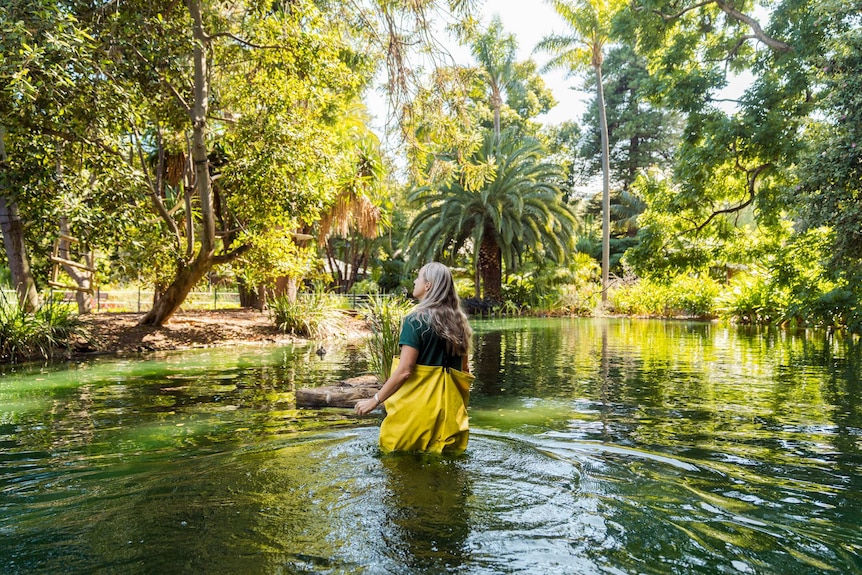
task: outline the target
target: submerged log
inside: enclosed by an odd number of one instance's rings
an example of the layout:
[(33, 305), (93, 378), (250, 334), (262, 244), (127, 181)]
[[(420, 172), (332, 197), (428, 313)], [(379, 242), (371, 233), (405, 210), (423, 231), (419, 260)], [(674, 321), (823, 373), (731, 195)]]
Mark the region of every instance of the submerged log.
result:
[(375, 375), (364, 375), (344, 380), (334, 385), (315, 388), (302, 388), (296, 390), (296, 407), (339, 407), (352, 408), (360, 400), (371, 397), (380, 389), (380, 383)]

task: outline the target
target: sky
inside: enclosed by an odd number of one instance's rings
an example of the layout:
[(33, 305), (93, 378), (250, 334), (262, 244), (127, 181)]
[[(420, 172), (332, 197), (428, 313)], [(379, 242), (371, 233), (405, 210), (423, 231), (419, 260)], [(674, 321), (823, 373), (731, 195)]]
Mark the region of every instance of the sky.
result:
[[(542, 38), (548, 35), (569, 33), (562, 19), (547, 2), (540, 0), (485, 0), (481, 9), (482, 13), (481, 20), (486, 25), (496, 13), (500, 16), (505, 31), (515, 35), (519, 44), (518, 61), (532, 58), (541, 68), (550, 58), (546, 53), (532, 53), (534, 48)], [(554, 125), (569, 120), (580, 121), (586, 108), (586, 103), (592, 95), (576, 89), (583, 83), (583, 79), (575, 77), (566, 78), (566, 73), (561, 70), (542, 74), (547, 87), (551, 89), (558, 104), (546, 114), (535, 119), (546, 125)], [(752, 77), (748, 72), (738, 77), (731, 78), (728, 87), (715, 95), (716, 98), (731, 99), (738, 97), (752, 81)], [(768, 14), (761, 8), (756, 8), (754, 14), (762, 23), (768, 21)], [(733, 104), (719, 104), (718, 106), (732, 112)], [(469, 52), (465, 52), (465, 62), (469, 62)]]
[[(517, 61), (532, 59), (541, 67), (550, 57), (545, 53), (532, 53), (535, 46), (546, 35), (565, 32), (565, 25), (550, 5), (541, 0), (485, 0), (480, 8), (479, 20), (486, 26), (494, 15), (499, 15), (505, 32), (514, 34), (518, 43)], [(558, 104), (547, 113), (535, 118), (538, 122), (547, 125), (558, 124), (568, 120), (579, 120), (586, 108), (587, 94), (571, 89), (581, 82), (576, 78), (566, 78), (566, 73), (562, 71), (553, 71), (541, 74), (547, 86), (553, 93)], [(445, 38), (445, 33), (441, 33), (441, 39), (457, 64), (468, 65), (476, 65), (467, 47), (460, 46), (451, 38)], [(386, 108), (384, 99), (376, 95), (368, 98), (369, 110), (376, 118), (372, 125), (379, 129), (385, 121)]]
[[(551, 58), (545, 53), (532, 53), (534, 48), (544, 36), (555, 34), (561, 34), (567, 32), (564, 22), (548, 3), (535, 0), (484, 0), (481, 21), (487, 24), (494, 15), (499, 15), (505, 31), (515, 35), (519, 45), (517, 61), (532, 59), (541, 67)], [(552, 92), (558, 104), (547, 113), (535, 119), (548, 126), (570, 120), (580, 120), (586, 107), (589, 94), (573, 89), (582, 83), (581, 79), (573, 77), (567, 78), (564, 71), (559, 70), (541, 74), (547, 86)]]
[[(480, 7), (479, 19), (486, 27), (494, 15), (499, 15), (505, 32), (514, 34), (518, 43), (517, 61), (533, 59), (540, 69), (551, 56), (542, 52), (532, 53), (535, 47), (541, 39), (548, 35), (567, 33), (566, 25), (550, 4), (542, 0), (485, 0)], [(563, 70), (541, 73), (547, 87), (552, 91), (558, 104), (547, 113), (534, 119), (545, 125), (555, 125), (567, 121), (580, 121), (591, 95), (576, 88), (583, 84), (583, 77), (568, 77)], [(467, 47), (460, 46), (452, 39), (442, 41), (459, 65), (476, 65)], [(751, 81), (751, 77), (746, 75), (731, 81), (731, 85), (716, 96), (720, 98), (736, 98)], [(369, 111), (377, 118), (372, 124), (379, 129), (385, 120), (385, 98), (374, 98), (377, 102), (369, 102)], [(728, 110), (733, 104), (727, 104)]]

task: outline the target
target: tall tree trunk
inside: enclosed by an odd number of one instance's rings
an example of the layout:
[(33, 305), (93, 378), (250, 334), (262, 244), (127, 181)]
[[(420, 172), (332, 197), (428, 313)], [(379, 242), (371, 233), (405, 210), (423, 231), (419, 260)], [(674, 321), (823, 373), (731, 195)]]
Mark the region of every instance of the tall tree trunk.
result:
[(194, 106), (190, 112), (193, 125), (192, 156), (195, 178), (195, 190), (199, 198), (202, 227), (198, 252), (190, 263), (183, 261), (179, 262), (176, 277), (151, 309), (141, 320), (141, 325), (150, 325), (161, 326), (177, 311), (191, 290), (211, 269), (215, 262), (215, 220), (206, 144), (206, 121), (208, 105), (208, 85), (206, 53), (205, 49), (208, 39), (204, 31), (203, 26), (200, 0), (185, 0), (193, 21), (194, 53)]
[(486, 230), (484, 234), (480, 245), (479, 258), (479, 266), (480, 274), (484, 290), (484, 298), (493, 301), (502, 301), (502, 253), (494, 238), (493, 230)]
[(481, 281), (479, 263), (479, 257), (477, 253), (474, 259), (474, 277), (475, 297), (477, 300), (481, 299)]
[(494, 133), (499, 139), (501, 128), (501, 118), (502, 96), (498, 87), (492, 87), (491, 105), (493, 112), (493, 123)]
[(609, 271), (610, 245), (610, 210), (609, 187), (609, 144), (607, 120), (603, 90), (602, 69), (600, 61), (595, 67), (597, 82), (597, 100), (601, 138), (603, 183), (602, 194), (602, 306), (606, 305), (608, 297)]
[(247, 284), (244, 280), (240, 279), (238, 281), (240, 304), (241, 307), (246, 307), (255, 309), (261, 311), (265, 308), (266, 302), (266, 294), (263, 286), (254, 286)]
[[(90, 269), (82, 269), (69, 263), (60, 263), (64, 271), (74, 282), (79, 289), (75, 290), (75, 297), (79, 314), (84, 315), (92, 313), (93, 307), (92, 290), (91, 290), (93, 275), (93, 256), (91, 252), (85, 256), (85, 266)], [(72, 233), (67, 218), (63, 215), (59, 220), (60, 235), (57, 245), (57, 255), (61, 259), (71, 263), (71, 253)], [(61, 143), (56, 164), (56, 174), (59, 181), (64, 177), (64, 168), (61, 155), (63, 148)]]
[[(16, 201), (7, 190), (0, 188), (0, 229), (2, 233), (5, 250), (13, 284), (16, 290), (19, 304), (24, 311), (31, 313), (39, 307), (39, 299), (30, 267), (29, 260), (24, 239), (24, 232)], [(5, 149), (5, 129), (0, 125), (0, 170), (8, 170), (8, 160)]]
[[(93, 307), (93, 303), (91, 287), (92, 279), (92, 272), (79, 269), (67, 264), (61, 264), (65, 272), (75, 283), (80, 289), (76, 291), (75, 295), (78, 308), (78, 313), (82, 315), (92, 313)], [(67, 238), (71, 237), (71, 231), (66, 217), (60, 217), (60, 236), (58, 248), (58, 254), (61, 259), (67, 260), (71, 260), (70, 247), (71, 241)], [(93, 268), (93, 259), (91, 253), (86, 259), (86, 264), (89, 268)]]

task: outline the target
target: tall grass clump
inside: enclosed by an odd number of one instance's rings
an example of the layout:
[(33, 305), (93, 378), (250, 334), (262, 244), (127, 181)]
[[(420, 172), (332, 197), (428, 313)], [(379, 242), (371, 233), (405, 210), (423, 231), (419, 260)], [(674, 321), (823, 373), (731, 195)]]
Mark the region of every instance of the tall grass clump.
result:
[(42, 358), (46, 359), (52, 357), (57, 350), (71, 348), (76, 339), (88, 339), (89, 335), (70, 304), (48, 298), (34, 313), (27, 313), (15, 302), (10, 302), (4, 296), (0, 301), (0, 362), (15, 362), (29, 359)]
[(366, 345), (369, 357), (369, 364), (370, 370), (381, 382), (385, 382), (389, 376), (394, 356), (398, 354), (398, 343), (402, 321), (413, 307), (411, 302), (400, 297), (392, 297), (388, 298), (371, 298), (361, 312), (370, 325), (371, 335), (367, 341)]
[(278, 296), (271, 301), (269, 307), (270, 315), (277, 328), (282, 332), (313, 339), (319, 339), (337, 333), (341, 323), (342, 311), (339, 307), (339, 301), (335, 296), (322, 290), (306, 294), (299, 294), (295, 301), (291, 302), (286, 295)]

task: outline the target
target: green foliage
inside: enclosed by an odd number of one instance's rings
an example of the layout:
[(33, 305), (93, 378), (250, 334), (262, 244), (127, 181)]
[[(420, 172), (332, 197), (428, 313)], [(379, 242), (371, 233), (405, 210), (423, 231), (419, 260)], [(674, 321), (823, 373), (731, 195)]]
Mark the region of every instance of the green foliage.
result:
[(284, 294), (275, 298), (269, 303), (269, 313), (276, 327), (282, 332), (313, 339), (320, 339), (328, 336), (337, 333), (340, 323), (341, 313), (338, 300), (335, 296), (322, 290), (316, 290), (312, 293), (299, 295), (294, 303)]
[(760, 264), (750, 266), (749, 271), (733, 278), (728, 289), (721, 297), (718, 306), (722, 315), (739, 323), (786, 324), (801, 326), (833, 326), (857, 332), (862, 328), (859, 301), (862, 293), (857, 286), (861, 283), (850, 273), (830, 270), (826, 265), (831, 256), (830, 250), (834, 243), (833, 233), (829, 228), (823, 227), (794, 235), (785, 242), (774, 247)]
[(581, 285), (577, 284), (568, 284), (561, 287), (557, 307), (550, 311), (573, 316), (588, 316), (592, 314), (601, 301), (601, 286), (600, 281), (594, 281), (590, 283)]
[(232, 266), (238, 278), (246, 285), (272, 287), (279, 277), (300, 278), (310, 278), (315, 263), (318, 259), (315, 246), (301, 246), (282, 230), (268, 229), (248, 237), (241, 235), (237, 241), (250, 243), (252, 247), (237, 258)]
[(585, 159), (579, 155), (580, 142), (583, 136), (581, 127), (575, 121), (568, 121), (555, 126), (546, 126), (538, 136), (544, 144), (548, 152), (547, 156), (548, 160), (560, 166), (566, 175), (566, 185), (564, 189), (564, 202), (571, 204), (577, 203), (573, 192), (588, 182), (590, 175)]
[(501, 21), (498, 16), (493, 16), (487, 28), (480, 33), (473, 33), (468, 39), (472, 54), (478, 64), (477, 74), (483, 82), (486, 94), (486, 101), (480, 104), (487, 104), (493, 115), (492, 122), (483, 121), (483, 127), (499, 133), (503, 124), (508, 128), (517, 127), (525, 132), (535, 130), (535, 126), (531, 126), (530, 119), (549, 110), (555, 104), (552, 94), (545, 88), (543, 79), (537, 74), (537, 66), (533, 61), (517, 62), (515, 59), (517, 51), (517, 39), (513, 34), (504, 32)]
[(8, 302), (4, 296), (0, 302), (0, 361), (13, 362), (41, 357), (48, 360), (57, 350), (69, 348), (76, 339), (88, 339), (88, 334), (69, 304), (51, 299), (46, 300), (34, 313), (27, 313), (14, 302)]
[(675, 317), (682, 316), (704, 318), (715, 316), (715, 302), (719, 292), (719, 286), (715, 281), (708, 278), (697, 278), (686, 275), (678, 275), (669, 282), (663, 282), (647, 279), (642, 279), (633, 284), (621, 287), (614, 291), (611, 296), (611, 301), (616, 312), (629, 315), (644, 316)]
[(380, 269), (381, 267), (380, 277), (377, 281), (378, 285), (387, 293), (393, 293), (397, 291), (407, 279), (405, 272), (405, 265), (403, 260), (399, 258), (397, 259), (386, 259), (380, 262)]
[(695, 211), (682, 209), (678, 201), (682, 193), (679, 187), (657, 170), (651, 170), (636, 178), (634, 189), (649, 207), (637, 217), (638, 232), (636, 244), (628, 248), (622, 261), (639, 277), (649, 277), (667, 280), (680, 274), (706, 274), (713, 269), (745, 266), (774, 252), (790, 232), (786, 223), (774, 226), (755, 226), (750, 210), (716, 216), (712, 227), (697, 230), (695, 225), (698, 220)]
[(809, 127), (810, 138), (798, 170), (799, 185), (787, 191), (787, 198), (800, 214), (805, 229), (829, 226), (835, 230), (830, 259), (834, 268), (858, 275), (862, 258), (862, 148), (862, 100), (859, 96), (862, 91), (862, 29), (859, 24), (858, 10), (847, 5), (842, 8), (837, 4), (828, 9), (826, 3), (816, 11), (818, 24), (834, 31), (816, 62), (816, 76), (821, 87), (820, 96), (824, 111), (824, 120)]
[(504, 304), (499, 310), (509, 315), (517, 315), (524, 313), (559, 315), (588, 315), (594, 309), (601, 294), (601, 288), (598, 283), (600, 276), (600, 267), (597, 261), (585, 253), (574, 253), (567, 266), (548, 265), (541, 261), (531, 262), (519, 273), (509, 275), (503, 286)]
[(456, 292), (461, 300), (473, 297), (475, 294), (475, 281), (472, 279), (455, 277), (454, 280)]
[[(735, 277), (721, 304), (730, 316), (742, 321), (795, 322), (827, 321), (829, 305), (852, 300), (841, 290), (856, 273), (860, 255), (858, 195), (859, 185), (859, 116), (860, 40), (858, 10), (852, 3), (785, 0), (773, 4), (768, 12), (757, 11), (752, 3), (736, 3), (737, 13), (722, 12), (720, 5), (693, 1), (638, 0), (637, 10), (626, 13), (616, 22), (625, 39), (633, 40), (639, 54), (647, 58), (653, 102), (677, 111), (686, 123), (671, 172), (661, 175), (651, 174), (636, 184), (648, 207), (639, 219), (641, 244), (624, 257), (638, 275), (665, 278), (681, 273), (748, 269), (748, 275)], [(840, 279), (823, 269), (823, 260), (806, 258), (800, 265), (790, 263), (806, 241), (797, 234), (826, 225), (839, 230), (831, 254)], [(733, 75), (744, 70), (752, 75), (743, 94), (732, 101), (722, 92)], [(791, 217), (796, 229), (788, 230), (787, 217)]]
[(367, 306), (361, 310), (371, 329), (371, 335), (366, 343), (371, 371), (377, 376), (380, 382), (384, 382), (389, 378), (393, 358), (398, 354), (399, 348), (398, 343), (402, 322), (413, 306), (411, 301), (397, 297), (389, 297), (371, 298)]
[(768, 324), (775, 323), (784, 318), (788, 302), (785, 294), (764, 275), (746, 275), (733, 280), (727, 289), (722, 293), (717, 302), (717, 308), (721, 316), (741, 324)]
[(569, 274), (565, 283), (559, 288), (559, 311), (565, 314), (582, 316), (590, 315), (598, 305), (601, 299), (601, 266), (596, 259), (585, 253), (575, 253), (569, 266)]
[(350, 294), (376, 294), (380, 293), (380, 286), (372, 279), (364, 279), (354, 283), (349, 292)]

